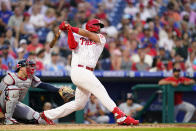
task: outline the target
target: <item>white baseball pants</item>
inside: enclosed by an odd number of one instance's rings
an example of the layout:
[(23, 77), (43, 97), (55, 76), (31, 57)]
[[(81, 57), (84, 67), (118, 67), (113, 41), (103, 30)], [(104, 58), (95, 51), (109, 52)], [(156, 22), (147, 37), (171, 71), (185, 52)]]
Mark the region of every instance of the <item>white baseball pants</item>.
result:
[(93, 73), (93, 72), (81, 67), (74, 66), (71, 70), (71, 77), (72, 81), (77, 87), (75, 95), (75, 100), (69, 102), (61, 106), (54, 109), (49, 110), (45, 111), (44, 112), (47, 118), (51, 119), (51, 120), (63, 117), (68, 115), (75, 111), (80, 110), (84, 108), (88, 100), (91, 93), (95, 95), (106, 108), (107, 108), (111, 113), (116, 106), (116, 105), (112, 99), (109, 96), (106, 90), (99, 80), (96, 77)]
[(183, 122), (186, 123), (190, 121), (195, 111), (195, 109), (194, 105), (193, 105), (190, 103), (184, 101), (180, 104), (175, 106), (175, 119), (179, 111), (184, 111), (185, 112), (185, 116), (184, 117)]

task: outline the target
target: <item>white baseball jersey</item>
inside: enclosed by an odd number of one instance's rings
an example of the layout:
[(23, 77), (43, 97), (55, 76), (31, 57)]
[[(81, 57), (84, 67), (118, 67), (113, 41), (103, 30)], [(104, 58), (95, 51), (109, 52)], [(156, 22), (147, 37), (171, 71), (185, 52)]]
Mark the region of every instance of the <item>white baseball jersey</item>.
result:
[(90, 68), (95, 68), (95, 67), (100, 56), (103, 50), (104, 46), (106, 42), (106, 41), (105, 37), (101, 34), (96, 34), (98, 35), (100, 39), (100, 43), (95, 43), (95, 42), (90, 40), (86, 37), (84, 37), (80, 35), (74, 33), (74, 37), (76, 42), (78, 43), (78, 47), (72, 51), (72, 60), (71, 65), (73, 66), (77, 66), (79, 64), (85, 66), (92, 67)]

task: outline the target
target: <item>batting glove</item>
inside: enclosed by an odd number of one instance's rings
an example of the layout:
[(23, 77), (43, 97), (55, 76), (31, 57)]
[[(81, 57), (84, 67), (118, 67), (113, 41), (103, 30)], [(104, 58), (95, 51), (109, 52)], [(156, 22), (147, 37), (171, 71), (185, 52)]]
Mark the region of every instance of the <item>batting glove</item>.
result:
[(64, 20), (59, 26), (59, 29), (64, 31), (68, 30), (67, 31), (71, 29), (71, 25), (67, 24)]

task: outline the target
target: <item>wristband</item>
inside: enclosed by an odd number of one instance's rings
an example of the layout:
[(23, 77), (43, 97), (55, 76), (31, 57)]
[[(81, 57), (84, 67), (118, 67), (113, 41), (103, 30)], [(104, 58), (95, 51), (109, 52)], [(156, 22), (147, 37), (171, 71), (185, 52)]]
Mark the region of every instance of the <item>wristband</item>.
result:
[(79, 28), (75, 27), (71, 27), (71, 30), (76, 33), (80, 32), (79, 31)]

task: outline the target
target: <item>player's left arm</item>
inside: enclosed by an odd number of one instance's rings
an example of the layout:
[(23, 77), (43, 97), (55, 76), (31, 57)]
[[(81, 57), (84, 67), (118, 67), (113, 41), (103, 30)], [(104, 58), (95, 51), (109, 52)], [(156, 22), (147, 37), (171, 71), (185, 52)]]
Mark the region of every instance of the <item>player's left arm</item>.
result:
[(50, 84), (42, 82), (41, 81), (38, 77), (34, 76), (33, 75), (32, 85), (30, 86), (34, 87), (46, 90), (52, 92), (58, 92), (59, 90), (60, 89)]
[(64, 101), (64, 102), (68, 102), (71, 98), (75, 96), (75, 91), (71, 88), (67, 86), (63, 86), (60, 88), (58, 88), (50, 84), (42, 82), (40, 80), (38, 77), (34, 76), (33, 78), (32, 87), (35, 87), (46, 90), (50, 92), (57, 92), (61, 97)]
[(185, 78), (184, 77), (184, 81), (183, 84), (186, 85), (191, 85), (195, 84), (195, 81), (193, 79)]
[(137, 112), (141, 111), (143, 108), (143, 106), (138, 104), (136, 109), (134, 110)]

